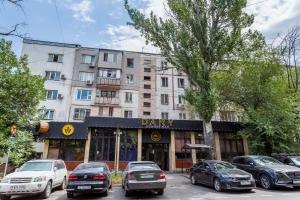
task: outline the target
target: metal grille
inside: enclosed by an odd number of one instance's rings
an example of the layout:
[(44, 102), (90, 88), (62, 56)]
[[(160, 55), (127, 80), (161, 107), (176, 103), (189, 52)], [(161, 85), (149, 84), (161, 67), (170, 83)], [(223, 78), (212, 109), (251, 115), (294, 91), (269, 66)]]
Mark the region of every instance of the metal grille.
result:
[(287, 175), (292, 179), (300, 179), (300, 172), (287, 172)]
[(246, 180), (250, 180), (250, 177), (236, 177), (235, 179), (238, 181)]
[(11, 178), (10, 181), (10, 183), (14, 184), (21, 183), (30, 183), (32, 180), (32, 178)]

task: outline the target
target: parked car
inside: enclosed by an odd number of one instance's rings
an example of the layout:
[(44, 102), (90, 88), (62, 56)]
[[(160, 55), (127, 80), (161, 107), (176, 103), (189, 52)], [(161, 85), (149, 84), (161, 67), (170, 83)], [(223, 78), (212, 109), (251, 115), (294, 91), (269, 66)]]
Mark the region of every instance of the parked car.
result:
[(64, 161), (60, 160), (31, 160), (22, 165), (22, 167), (18, 168), (15, 172), (5, 176), (0, 185), (0, 197), (2, 200), (6, 200), (10, 199), (12, 195), (37, 194), (41, 194), (42, 198), (47, 199), (50, 195), (53, 188), (57, 187), (61, 190), (65, 189), (67, 173), (66, 167)]
[(266, 189), (270, 189), (275, 186), (284, 186), (289, 187), (300, 186), (300, 169), (296, 167), (292, 166), (286, 165), (275, 159), (271, 157), (265, 156), (241, 156), (233, 158), (233, 164), (237, 166), (238, 168), (246, 171), (252, 174), (255, 180), (260, 183), (261, 186)]
[(74, 194), (87, 193), (99, 193), (107, 197), (108, 191), (112, 186), (112, 178), (110, 170), (106, 163), (84, 163), (79, 165), (74, 169), (74, 170), (69, 176), (67, 186), (67, 197), (69, 198), (73, 198)]
[(300, 168), (300, 156), (283, 153), (279, 153), (281, 154), (272, 154), (272, 158), (273, 157), (283, 163), (288, 165), (295, 166)]
[(200, 183), (205, 185), (214, 187), (215, 190), (219, 192), (223, 190), (242, 190), (251, 191), (256, 186), (253, 177), (250, 173), (238, 169), (233, 165), (227, 162), (214, 160), (206, 160), (208, 161), (203, 161), (196, 164), (191, 167), (190, 172), (190, 180), (193, 185)]
[(122, 182), (122, 187), (125, 191), (125, 196), (130, 196), (133, 191), (153, 191), (157, 192), (158, 195), (163, 195), (164, 191), (166, 187), (166, 176), (165, 174), (155, 162), (147, 161), (140, 161), (136, 162), (129, 162), (126, 168), (123, 173)]

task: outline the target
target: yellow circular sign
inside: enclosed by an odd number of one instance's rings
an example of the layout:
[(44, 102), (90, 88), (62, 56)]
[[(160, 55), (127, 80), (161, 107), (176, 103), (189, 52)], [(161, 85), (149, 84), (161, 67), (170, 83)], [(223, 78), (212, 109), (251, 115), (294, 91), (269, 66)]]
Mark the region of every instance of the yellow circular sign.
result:
[(69, 124), (66, 124), (62, 129), (62, 131), (63, 135), (67, 136), (71, 136), (74, 132), (74, 128), (73, 125)]
[(155, 131), (151, 133), (151, 140), (155, 142), (159, 142), (160, 141), (162, 137), (160, 133), (157, 131)]

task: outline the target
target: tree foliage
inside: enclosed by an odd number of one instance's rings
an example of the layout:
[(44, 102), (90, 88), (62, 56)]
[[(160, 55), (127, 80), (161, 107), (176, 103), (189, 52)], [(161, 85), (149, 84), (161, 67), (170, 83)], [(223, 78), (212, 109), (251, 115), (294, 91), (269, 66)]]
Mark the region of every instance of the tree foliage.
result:
[[(37, 108), (38, 104), (45, 96), (45, 92), (43, 88), (44, 83), (44, 79), (36, 75), (31, 75), (29, 68), (27, 66), (27, 60), (26, 56), (23, 56), (18, 59), (11, 49), (11, 42), (8, 42), (2, 39), (0, 42), (0, 148), (0, 157), (7, 153), (8, 147), (14, 147), (16, 151), (12, 153), (12, 160), (17, 164), (25, 158), (32, 149), (30, 145), (32, 141), (32, 137), (31, 134), (25, 134), (27, 129), (31, 127), (38, 119), (39, 110)], [(8, 140), (11, 122), (17, 123), (18, 131), (18, 138), (13, 145)]]

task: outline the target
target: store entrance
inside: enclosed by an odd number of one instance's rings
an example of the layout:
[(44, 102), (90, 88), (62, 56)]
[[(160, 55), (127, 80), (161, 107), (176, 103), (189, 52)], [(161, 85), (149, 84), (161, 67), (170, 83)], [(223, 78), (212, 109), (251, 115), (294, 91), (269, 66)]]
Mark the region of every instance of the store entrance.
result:
[(169, 169), (169, 144), (159, 143), (143, 143), (142, 146), (142, 160), (145, 161), (153, 161), (157, 163), (160, 167), (163, 170), (168, 171)]

